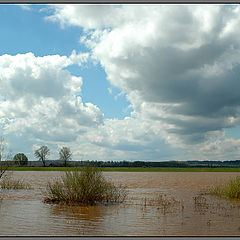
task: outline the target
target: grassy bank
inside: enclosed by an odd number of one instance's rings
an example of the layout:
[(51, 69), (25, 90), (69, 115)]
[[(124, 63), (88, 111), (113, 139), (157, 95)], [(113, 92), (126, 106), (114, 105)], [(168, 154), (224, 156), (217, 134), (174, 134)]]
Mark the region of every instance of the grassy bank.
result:
[[(98, 168), (102, 171), (105, 172), (111, 171), (118, 172), (240, 172), (240, 168), (138, 168), (134, 167), (130, 168), (126, 167), (106, 167), (102, 168)], [(15, 171), (71, 171), (76, 170), (76, 168), (77, 167), (12, 167), (8, 170)], [(77, 169), (81, 170), (83, 169), (79, 166)]]

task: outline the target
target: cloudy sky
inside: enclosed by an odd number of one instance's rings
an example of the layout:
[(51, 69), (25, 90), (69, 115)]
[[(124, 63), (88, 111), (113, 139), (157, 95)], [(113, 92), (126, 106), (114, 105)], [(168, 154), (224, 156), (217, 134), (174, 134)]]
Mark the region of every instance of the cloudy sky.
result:
[(231, 160), (240, 158), (240, 9), (239, 5), (79, 5), (6, 5), (0, 4), (0, 135), (6, 140), (8, 149), (14, 153), (23, 152), (33, 161), (33, 153), (39, 146), (46, 145), (51, 149), (50, 159), (57, 159), (59, 150), (63, 146), (69, 146), (73, 153), (73, 160)]

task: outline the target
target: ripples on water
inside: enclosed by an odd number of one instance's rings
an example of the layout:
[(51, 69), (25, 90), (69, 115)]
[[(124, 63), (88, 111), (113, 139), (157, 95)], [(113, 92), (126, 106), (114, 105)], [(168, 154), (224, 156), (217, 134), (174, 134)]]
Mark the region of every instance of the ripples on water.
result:
[[(51, 178), (55, 178), (61, 176), (62, 172), (14, 172), (13, 177), (23, 179), (31, 184), (35, 188), (30, 190), (0, 190), (0, 230), (2, 236), (26, 236), (30, 235), (39, 236), (76, 235), (74, 236), (85, 235), (97, 236), (102, 235), (139, 236), (143, 235), (148, 236), (153, 235), (157, 236), (172, 235), (240, 235), (240, 203), (236, 201), (227, 201), (208, 196), (203, 196), (199, 205), (194, 201), (194, 197), (198, 196), (200, 189), (207, 186), (227, 180), (240, 174), (237, 173), (163, 173), (159, 172), (151, 173), (140, 173), (112, 172), (104, 173), (104, 175), (115, 183), (120, 183), (127, 186), (129, 193), (128, 198), (124, 204), (113, 205), (109, 206), (88, 206), (90, 207), (56, 205), (46, 204), (42, 202), (43, 194), (46, 184)], [(171, 207), (165, 211), (161, 206), (154, 204), (144, 204), (144, 199), (149, 200), (157, 193), (166, 194), (166, 198), (172, 196), (179, 201), (176, 207)]]

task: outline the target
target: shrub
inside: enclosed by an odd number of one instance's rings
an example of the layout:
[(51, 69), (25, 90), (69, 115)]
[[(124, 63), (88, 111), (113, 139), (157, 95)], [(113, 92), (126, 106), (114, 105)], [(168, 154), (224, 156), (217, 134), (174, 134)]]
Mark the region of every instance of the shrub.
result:
[(231, 198), (240, 198), (240, 177), (236, 177), (235, 179), (232, 179), (227, 183), (223, 185), (220, 185), (211, 187), (208, 191), (209, 194), (226, 197)]
[(104, 178), (101, 171), (96, 168), (87, 166), (89, 167), (85, 167), (80, 171), (65, 172), (65, 174), (62, 178), (58, 179), (54, 182), (49, 182), (46, 190), (47, 196), (44, 201), (48, 203), (60, 203), (71, 204), (90, 205), (94, 205), (98, 203), (107, 203), (124, 202), (126, 195), (126, 191), (121, 186), (117, 187), (113, 184)]
[(14, 159), (15, 164), (19, 165), (20, 166), (26, 166), (28, 163), (28, 159), (24, 153), (19, 153), (15, 155), (13, 161)]

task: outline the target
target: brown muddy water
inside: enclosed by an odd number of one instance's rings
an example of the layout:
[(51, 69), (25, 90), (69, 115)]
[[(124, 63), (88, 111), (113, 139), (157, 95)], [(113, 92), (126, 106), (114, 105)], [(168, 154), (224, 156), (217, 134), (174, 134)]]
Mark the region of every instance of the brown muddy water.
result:
[[(127, 186), (128, 196), (125, 203), (108, 206), (91, 206), (87, 207), (55, 205), (43, 203), (44, 196), (43, 192), (48, 181), (54, 178), (61, 176), (64, 172), (12, 172), (13, 177), (19, 179), (23, 179), (31, 184), (34, 189), (26, 190), (6, 190), (0, 189), (0, 236), (80, 236), (84, 235), (97, 236), (185, 236), (209, 236), (213, 235), (218, 236), (223, 236), (232, 235), (240, 236), (240, 201), (223, 200), (213, 196), (201, 195), (201, 190), (213, 184), (218, 184), (240, 175), (240, 173), (205, 173), (195, 172), (191, 173), (179, 172), (108, 172), (102, 173), (116, 184), (123, 184)], [(169, 200), (156, 202), (151, 201), (157, 194), (162, 194), (164, 199)]]

